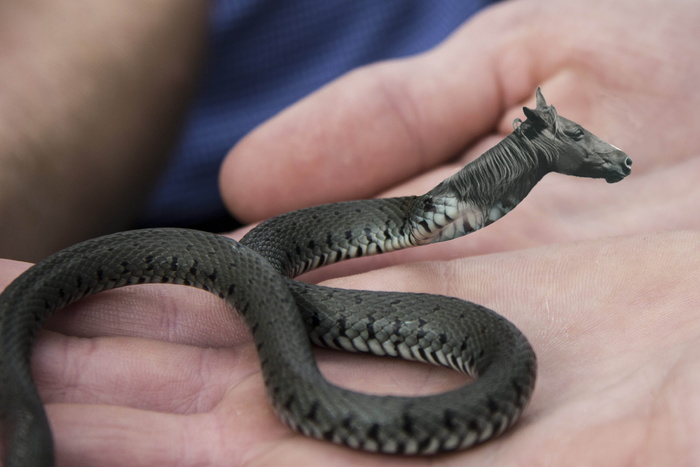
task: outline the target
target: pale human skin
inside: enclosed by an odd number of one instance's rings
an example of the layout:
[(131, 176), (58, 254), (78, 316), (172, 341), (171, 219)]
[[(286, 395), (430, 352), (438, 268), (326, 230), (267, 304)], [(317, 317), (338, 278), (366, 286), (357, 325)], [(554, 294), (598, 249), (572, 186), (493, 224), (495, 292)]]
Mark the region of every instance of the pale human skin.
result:
[[(700, 373), (696, 370), (700, 347), (699, 232), (700, 137), (690, 122), (700, 121), (698, 34), (700, 7), (694, 2), (538, 2), (525, 0), (501, 5), (472, 20), (437, 50), (423, 56), (359, 70), (318, 92), (258, 129), (232, 151), (221, 173), (223, 196), (241, 217), (251, 221), (300, 206), (351, 197), (422, 192), (506, 133), (522, 104), (530, 105), (537, 83), (560, 112), (626, 151), (634, 161), (633, 175), (618, 184), (549, 175), (513, 213), (487, 229), (459, 240), (338, 267), (316, 279), (394, 263), (391, 268), (328, 281), (343, 287), (421, 291), (454, 295), (489, 306), (513, 321), (529, 338), (539, 357), (539, 379), (533, 400), (520, 423), (503, 437), (472, 450), (435, 458), (396, 459), (362, 453), (295, 435), (278, 422), (265, 399), (254, 347), (239, 320), (217, 298), (182, 287), (138, 287), (111, 292), (85, 300), (51, 320), (35, 348), (34, 369), (56, 436), (59, 462), (64, 465), (278, 465), (281, 458), (291, 465), (513, 465), (692, 465), (700, 462), (696, 440), (700, 429)], [(356, 389), (418, 393), (442, 390), (461, 378), (450, 372), (396, 361), (320, 351), (321, 369), (335, 382)], [(232, 186), (248, 182), (238, 172), (260, 170), (259, 163), (272, 174), (249, 194)], [(3, 284), (19, 273), (27, 264), (6, 261), (0, 269)], [(246, 196), (257, 197), (276, 189), (279, 198), (264, 198), (255, 211), (245, 211)], [(298, 184), (308, 167), (312, 164), (317, 183)], [(460, 148), (473, 145), (462, 160), (445, 162)], [(372, 161), (361, 187), (356, 182)], [(319, 174), (342, 174), (334, 180)]]

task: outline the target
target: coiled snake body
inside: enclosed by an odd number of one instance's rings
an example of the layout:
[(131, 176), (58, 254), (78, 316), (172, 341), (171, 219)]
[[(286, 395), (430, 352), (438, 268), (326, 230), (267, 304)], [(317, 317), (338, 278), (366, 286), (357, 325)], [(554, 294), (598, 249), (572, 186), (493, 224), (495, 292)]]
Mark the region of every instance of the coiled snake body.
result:
[[(0, 297), (0, 418), (6, 466), (53, 464), (52, 439), (46, 416), (29, 371), (30, 348), (44, 320), (56, 310), (86, 295), (131, 284), (172, 283), (198, 287), (219, 295), (237, 308), (250, 328), (257, 346), (266, 387), (276, 411), (287, 424), (304, 434), (361, 449), (388, 453), (425, 454), (465, 448), (500, 434), (518, 419), (534, 391), (536, 356), (526, 339), (513, 325), (495, 313), (476, 304), (442, 296), (333, 289), (300, 283), (291, 278), (309, 269), (353, 257), (375, 254), (461, 236), (491, 223), (512, 209), (546, 173), (553, 171), (617, 181), (629, 174), (630, 158), (572, 122), (558, 116), (538, 93), (537, 110), (525, 109), (529, 118), (500, 144), (423, 196), (339, 203), (301, 210), (268, 220), (249, 233), (240, 243), (217, 235), (181, 229), (153, 229), (113, 234), (78, 244), (41, 261), (13, 282)], [(476, 377), (474, 383), (442, 394), (416, 397), (366, 395), (334, 386), (321, 377), (313, 357), (310, 342), (327, 347), (419, 360), (450, 367)]]

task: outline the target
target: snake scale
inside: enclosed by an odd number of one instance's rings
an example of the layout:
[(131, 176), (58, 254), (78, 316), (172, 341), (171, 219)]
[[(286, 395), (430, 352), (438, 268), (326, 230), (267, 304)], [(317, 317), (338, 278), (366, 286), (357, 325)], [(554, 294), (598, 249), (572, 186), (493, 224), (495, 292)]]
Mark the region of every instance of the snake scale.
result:
[[(526, 338), (508, 321), (483, 306), (444, 296), (335, 289), (297, 282), (292, 278), (306, 271), (337, 261), (457, 238), (493, 222), (513, 209), (545, 174), (553, 171), (617, 182), (630, 173), (631, 159), (568, 119), (560, 118), (537, 90), (537, 109), (524, 109), (528, 118), (499, 144), (424, 195), (337, 203), (294, 211), (265, 221), (238, 242), (215, 234), (182, 229), (146, 229), (112, 234), (74, 245), (39, 262), (10, 284), (0, 297), (0, 417), (5, 466), (41, 466), (53, 464), (53, 441), (43, 407), (30, 373), (31, 348), (44, 320), (57, 310), (87, 295), (132, 284), (165, 283), (193, 286), (214, 293), (231, 304), (241, 314), (253, 334), (268, 395), (281, 420), (305, 435), (369, 451), (402, 454), (429, 454), (466, 448), (501, 434), (519, 418), (534, 391), (537, 358)], [(476, 378), (471, 384), (440, 394), (415, 397), (369, 395), (337, 387), (322, 378), (313, 356), (311, 343), (325, 347), (423, 361), (455, 369)]]

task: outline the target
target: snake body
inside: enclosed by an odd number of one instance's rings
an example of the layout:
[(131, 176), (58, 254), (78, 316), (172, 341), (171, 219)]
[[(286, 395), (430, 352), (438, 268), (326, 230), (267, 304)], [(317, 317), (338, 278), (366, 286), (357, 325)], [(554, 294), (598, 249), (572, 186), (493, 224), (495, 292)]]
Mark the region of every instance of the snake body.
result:
[[(423, 196), (338, 203), (299, 210), (265, 221), (238, 242), (222, 236), (183, 229), (149, 229), (112, 234), (75, 245), (43, 260), (11, 283), (0, 297), (0, 418), (6, 466), (36, 466), (53, 464), (52, 438), (43, 407), (30, 373), (30, 349), (43, 322), (55, 311), (87, 295), (131, 284), (166, 283), (192, 286), (212, 292), (231, 304), (243, 317), (253, 334), (269, 399), (282, 420), (303, 434), (369, 451), (405, 454), (427, 454), (466, 448), (500, 434), (517, 420), (534, 392), (537, 359), (527, 339), (508, 321), (482, 306), (445, 296), (333, 289), (294, 281), (293, 277), (311, 269), (353, 257), (381, 253), (457, 237), (489, 224), (510, 211), (546, 173), (558, 169), (551, 157), (542, 157), (536, 144), (532, 151), (492, 150)], [(416, 397), (368, 395), (335, 386), (323, 378), (313, 358), (311, 343), (343, 350), (393, 356), (450, 367), (477, 378), (470, 384), (441, 394)], [(503, 170), (502, 164), (520, 165), (528, 159), (527, 170)], [(517, 132), (510, 135), (511, 144), (524, 136)], [(630, 162), (626, 157), (622, 170), (627, 175)]]

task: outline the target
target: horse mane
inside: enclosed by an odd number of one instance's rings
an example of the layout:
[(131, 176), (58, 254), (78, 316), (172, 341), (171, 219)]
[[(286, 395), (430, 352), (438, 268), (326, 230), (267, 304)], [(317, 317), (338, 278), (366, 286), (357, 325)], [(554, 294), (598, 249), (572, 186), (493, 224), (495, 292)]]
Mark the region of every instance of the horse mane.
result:
[[(509, 194), (507, 192), (513, 189), (513, 184), (524, 177), (530, 176), (542, 176), (558, 157), (557, 146), (553, 137), (543, 133), (543, 128), (527, 120), (523, 122), (517, 119), (514, 123), (515, 131), (475, 160), (431, 191), (430, 195), (437, 196), (444, 195), (448, 190), (453, 192), (462, 200), (468, 200), (482, 206), (487, 206)], [(555, 134), (560, 131), (557, 117), (548, 128)]]

